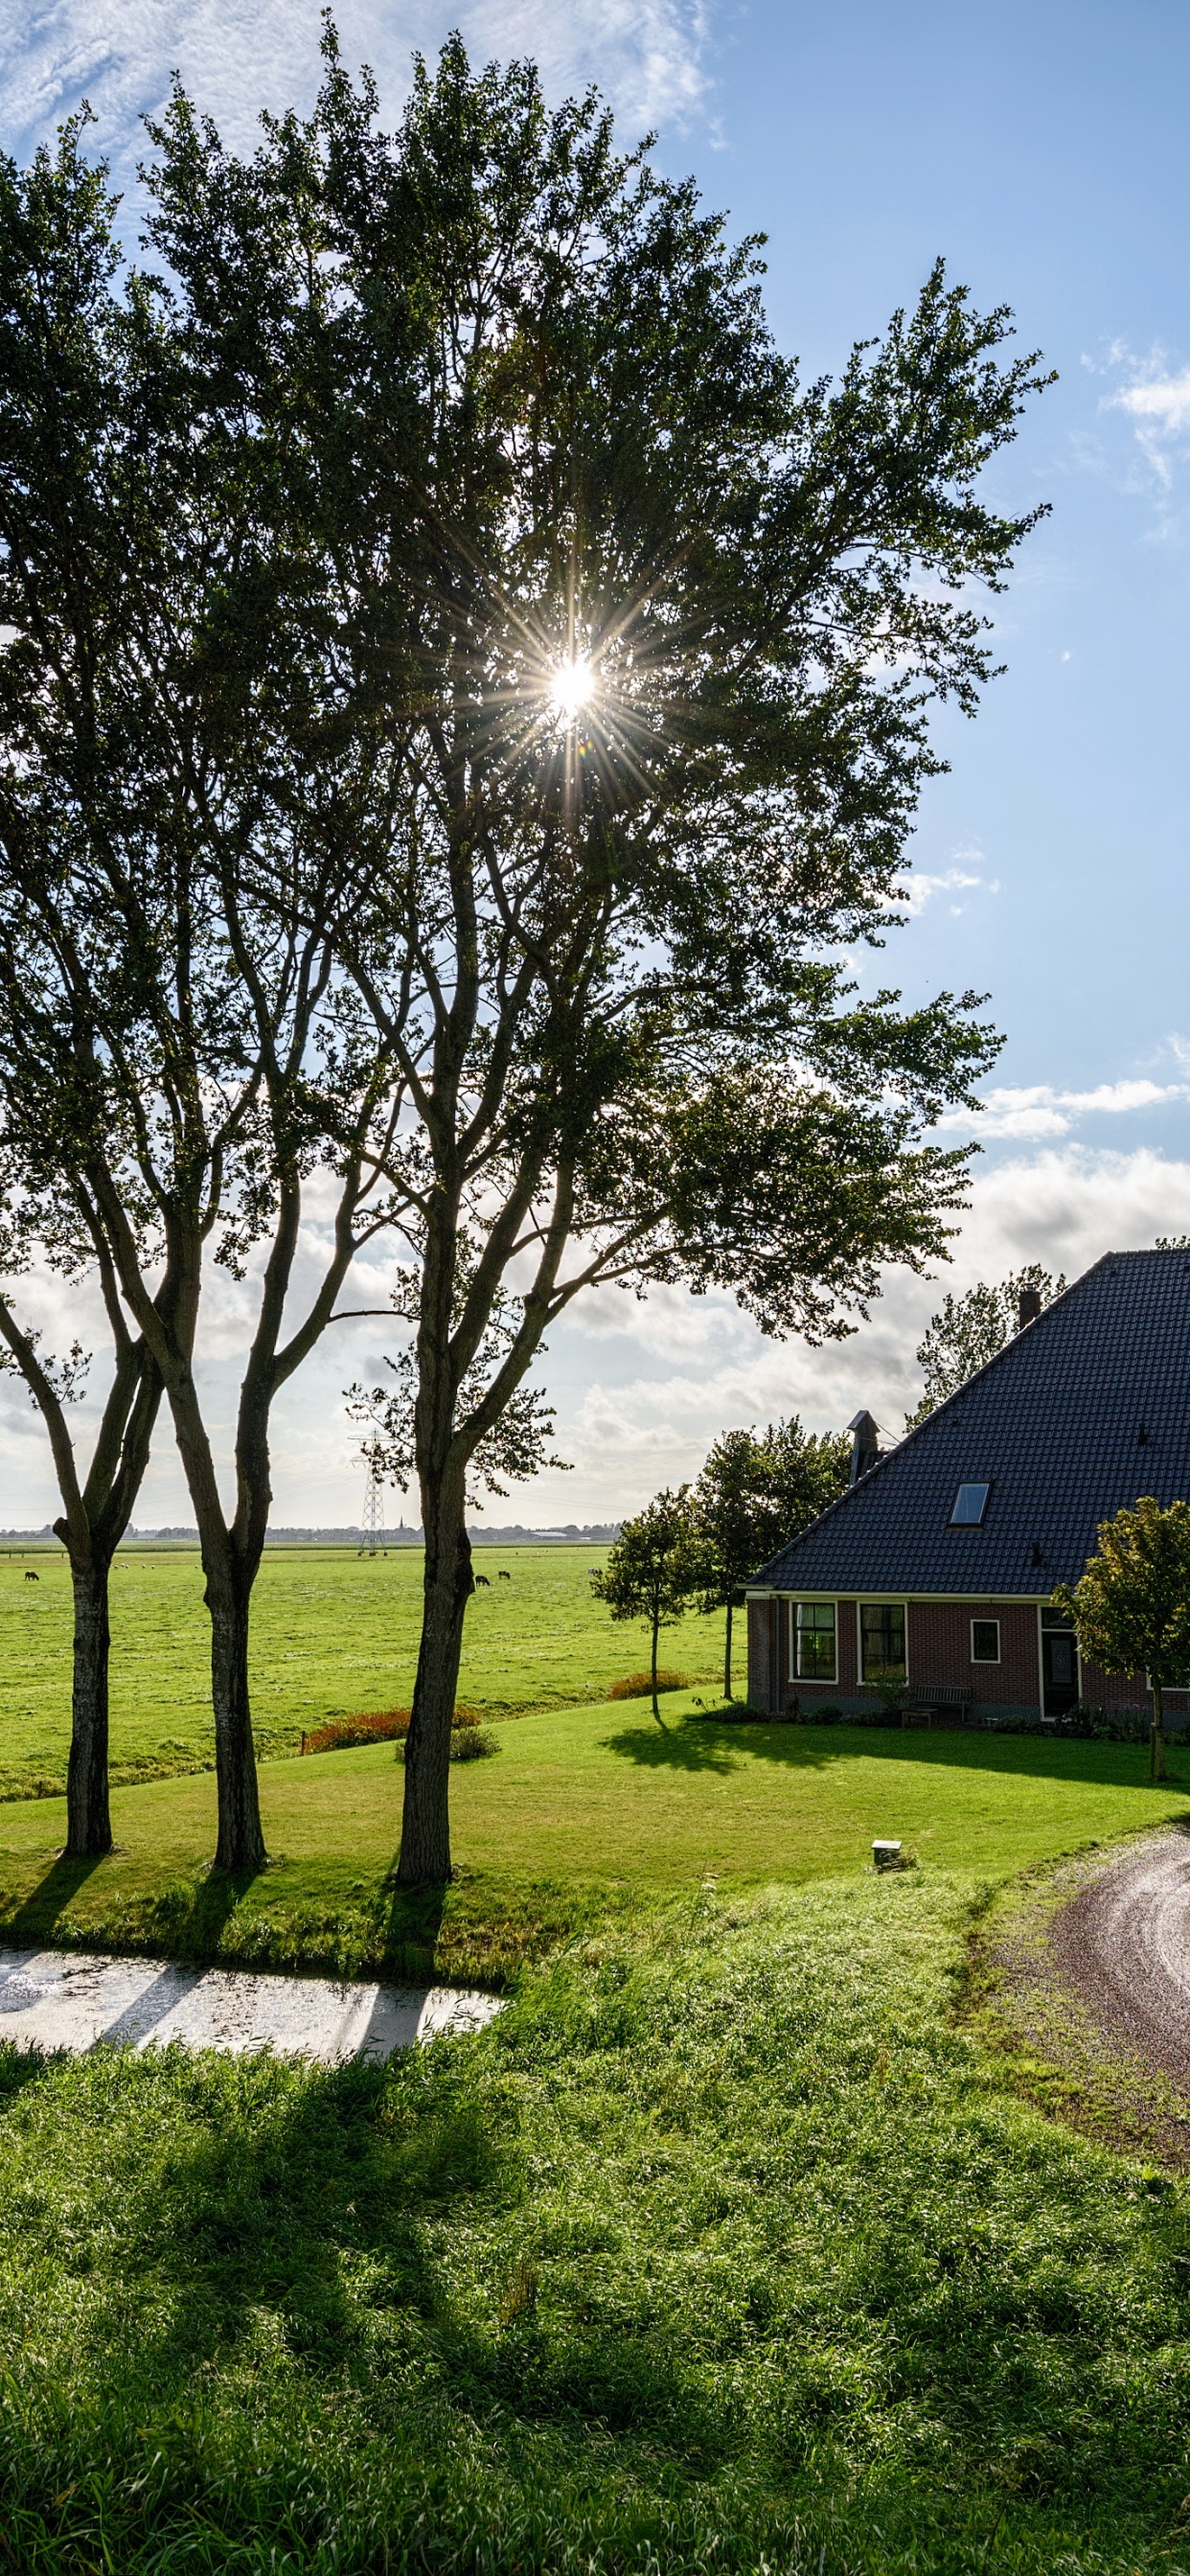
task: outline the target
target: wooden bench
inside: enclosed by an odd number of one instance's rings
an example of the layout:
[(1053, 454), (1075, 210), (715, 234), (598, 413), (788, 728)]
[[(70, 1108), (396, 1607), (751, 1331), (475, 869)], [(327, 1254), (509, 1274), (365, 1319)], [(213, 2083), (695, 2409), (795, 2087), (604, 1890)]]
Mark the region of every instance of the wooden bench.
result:
[(944, 1722), (948, 1715), (963, 1717), (969, 1711), (973, 1696), (971, 1687), (936, 1683), (911, 1684), (903, 1715), (903, 1722), (911, 1723), (916, 1716), (925, 1715), (932, 1723)]

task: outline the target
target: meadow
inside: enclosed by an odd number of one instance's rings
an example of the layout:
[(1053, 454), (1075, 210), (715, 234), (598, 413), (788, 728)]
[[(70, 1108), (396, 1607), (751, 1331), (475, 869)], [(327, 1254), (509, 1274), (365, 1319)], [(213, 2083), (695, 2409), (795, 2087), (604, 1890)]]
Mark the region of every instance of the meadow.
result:
[[(102, 2049), (75, 2063), (0, 2049), (0, 2568), (49, 2576), (815, 2576), (1187, 2576), (1190, 2563), (1190, 2181), (1099, 2133), (1077, 2136), (1038, 2106), (1037, 2070), (992, 2046), (979, 1930), (1022, 1874), (1190, 1813), (1190, 1784), (1146, 1782), (1144, 1748), (917, 1730), (739, 1724), (707, 1683), (666, 1698), (659, 1728), (644, 1701), (608, 1703), (607, 1681), (640, 1661), (638, 1634), (595, 1613), (580, 1565), (545, 1559), (475, 1605), (468, 1695), (486, 1699), (498, 1752), (451, 1774), (456, 1880), (438, 1897), (403, 1898), (392, 1883), (404, 1772), (387, 1744), (296, 1759), (293, 1732), (316, 1717), (407, 1693), (416, 1560), (266, 1560), (272, 1633), (293, 1661), (274, 1682), (278, 1749), (260, 1770), (269, 1865), (238, 1881), (213, 1876), (214, 1780), (152, 1731), (186, 1680), (199, 1738), (201, 1609), (191, 1562), (124, 1563), (122, 1740), (165, 1769), (115, 1790), (116, 1851), (94, 1865), (62, 1860), (63, 1800), (47, 1794), (0, 1803), (0, 1940), (131, 1946), (254, 1965), (476, 1979), (502, 1990), (507, 2007), (487, 2032), (373, 2067)], [(63, 1617), (48, 1585), (24, 1632), (42, 1651), (7, 1668), (10, 1697), (33, 1715), (61, 1688)], [(875, 1835), (899, 1835), (912, 1866), (877, 1879), (869, 1859)]]
[[(332, 1717), (409, 1702), (417, 1662), (422, 1551), (408, 1546), (371, 1559), (342, 1548), (266, 1550), (254, 1592), (251, 1682), (257, 1751), (265, 1759), (298, 1750), (302, 1734)], [(477, 1549), (477, 1570), (491, 1579), (470, 1602), (459, 1697), (494, 1713), (580, 1703), (604, 1697), (611, 1682), (640, 1665), (644, 1633), (634, 1625), (615, 1625), (590, 1593), (588, 1571), (607, 1551), (589, 1547)], [(201, 1767), (212, 1761), (208, 1629), (197, 1550), (128, 1547), (119, 1552), (112, 1573), (111, 1751), (113, 1780), (133, 1781)], [(60, 1548), (0, 1554), (0, 1798), (44, 1794), (63, 1787), (69, 1738), (71, 1604), (68, 1566)], [(723, 1620), (691, 1616), (665, 1636), (665, 1659), (697, 1681), (721, 1674)]]

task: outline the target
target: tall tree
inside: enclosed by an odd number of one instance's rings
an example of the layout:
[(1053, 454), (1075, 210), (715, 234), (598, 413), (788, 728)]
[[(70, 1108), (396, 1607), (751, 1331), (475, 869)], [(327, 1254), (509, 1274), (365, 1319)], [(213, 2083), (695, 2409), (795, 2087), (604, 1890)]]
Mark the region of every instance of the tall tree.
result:
[(604, 1567), (591, 1576), (591, 1592), (609, 1607), (613, 1621), (641, 1620), (649, 1628), (651, 1708), (656, 1722), (663, 1727), (658, 1701), (658, 1646), (660, 1629), (681, 1620), (701, 1582), (702, 1568), (698, 1529), (687, 1484), (658, 1494), (641, 1513), (624, 1522), (619, 1536), (610, 1548)]
[[(924, 1140), (932, 1119), (971, 1093), (996, 1048), (969, 995), (903, 1013), (892, 991), (860, 1004), (836, 960), (846, 943), (884, 937), (921, 780), (942, 766), (927, 737), (930, 700), (947, 695), (971, 713), (992, 666), (971, 586), (1000, 586), (1031, 518), (998, 515), (977, 483), (1040, 379), (1033, 358), (1004, 359), (1009, 316), (977, 314), (936, 268), (912, 313), (856, 349), (838, 386), (801, 389), (762, 319), (758, 253), (636, 155), (616, 156), (609, 119), (593, 98), (548, 114), (531, 66), (472, 73), (457, 39), (416, 82), (398, 134), (378, 134), (370, 88), (352, 89), (328, 37), (328, 76), (314, 119), (272, 127), (251, 163), (235, 161), (177, 98), (162, 133), (154, 237), (204, 330), (211, 407), (267, 423), (287, 513), (295, 487), (337, 600), (343, 735), (402, 743), (406, 802), (390, 862), (362, 877), (338, 950), (406, 1085), (398, 1155), (417, 1374), (414, 1439), (426, 1543), (423, 1628), (406, 1763), (400, 1882), (439, 1882), (449, 1874), (448, 1731), (472, 1569), (463, 1509), (468, 1463), (525, 1381), (550, 1321), (596, 1284), (727, 1286), (770, 1332), (839, 1332), (891, 1261), (919, 1266), (943, 1248), (966, 1162)], [(519, 1323), (480, 1387), (474, 1367), (501, 1293), (519, 1299)]]
[(807, 1435), (796, 1415), (758, 1435), (753, 1428), (727, 1431), (712, 1447), (692, 1493), (703, 1563), (700, 1607), (709, 1612), (725, 1609), (724, 1698), (732, 1697), (733, 1614), (743, 1601), (745, 1585), (782, 1544), (802, 1530), (848, 1485), (850, 1444), (846, 1435)]
[(1036, 1293), (1044, 1307), (1065, 1291), (1065, 1274), (1052, 1275), (1039, 1265), (1030, 1263), (992, 1286), (981, 1281), (960, 1297), (948, 1293), (940, 1310), (933, 1316), (916, 1356), (925, 1373), (925, 1391), (916, 1409), (906, 1416), (906, 1429), (912, 1429), (998, 1353), (1019, 1328), (1019, 1303), (1023, 1293)]
[(1098, 1547), (1075, 1586), (1056, 1586), (1052, 1600), (1073, 1619), (1082, 1651), (1106, 1671), (1147, 1674), (1152, 1696), (1150, 1778), (1164, 1781), (1167, 1769), (1162, 1699), (1166, 1688), (1190, 1684), (1190, 1504), (1178, 1499), (1164, 1509), (1149, 1495), (1098, 1528)]
[[(117, 291), (111, 200), (83, 161), (78, 123), (22, 177), (9, 166), (0, 195), (4, 289), (0, 421), (0, 977), (0, 1097), (13, 1226), (95, 1264), (111, 1316), (117, 1364), (91, 1482), (74, 1492), (56, 1390), (9, 1310), (8, 1344), (47, 1416), (63, 1486), (73, 1565), (87, 1559), (96, 1582), (135, 1492), (160, 1389), (167, 1395), (198, 1524), (210, 1622), (221, 1867), (250, 1867), (263, 1856), (248, 1688), (249, 1603), (268, 1521), (270, 1406), (327, 1324), (356, 1250), (386, 1224), (385, 1157), (398, 1116), (386, 1046), (336, 976), (333, 925), (372, 849), (394, 753), (376, 745), (360, 812), (364, 744), (325, 738), (335, 675), (299, 596), (310, 548), (277, 487), (267, 438), (207, 410), (193, 314), (141, 277)], [(251, 1341), (237, 1410), (232, 1505), (227, 1509), (193, 1362), (205, 1262), (253, 1282)], [(323, 1242), (308, 1245), (302, 1297), (293, 1292), (307, 1182), (319, 1174)], [(90, 1594), (96, 1676), (107, 1640)]]

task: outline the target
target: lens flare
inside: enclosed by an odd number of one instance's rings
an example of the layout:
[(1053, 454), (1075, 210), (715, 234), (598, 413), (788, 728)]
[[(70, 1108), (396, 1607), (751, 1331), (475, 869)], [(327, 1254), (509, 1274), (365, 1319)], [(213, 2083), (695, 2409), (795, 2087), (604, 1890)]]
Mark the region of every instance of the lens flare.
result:
[(551, 704), (562, 724), (572, 725), (584, 707), (589, 704), (594, 694), (595, 682), (590, 661), (585, 657), (575, 657), (558, 666), (551, 676), (548, 693)]

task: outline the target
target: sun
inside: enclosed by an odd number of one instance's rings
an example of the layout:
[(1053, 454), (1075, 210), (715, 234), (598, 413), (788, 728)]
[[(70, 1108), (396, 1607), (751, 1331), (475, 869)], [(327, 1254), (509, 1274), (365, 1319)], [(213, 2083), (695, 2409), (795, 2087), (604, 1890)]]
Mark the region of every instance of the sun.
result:
[(550, 702), (561, 722), (568, 726), (573, 724), (582, 710), (593, 698), (596, 680), (588, 657), (579, 656), (570, 659), (558, 666), (551, 676), (548, 692)]

